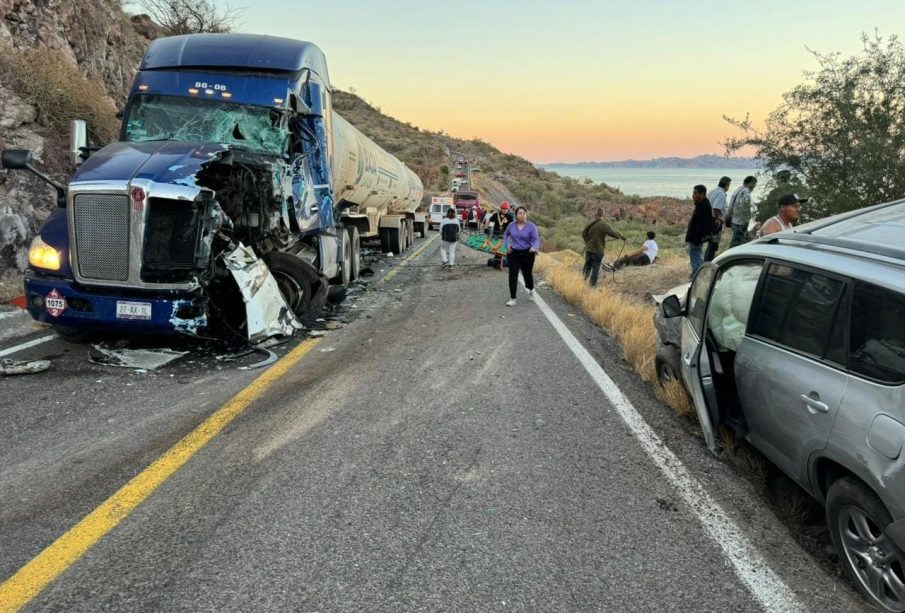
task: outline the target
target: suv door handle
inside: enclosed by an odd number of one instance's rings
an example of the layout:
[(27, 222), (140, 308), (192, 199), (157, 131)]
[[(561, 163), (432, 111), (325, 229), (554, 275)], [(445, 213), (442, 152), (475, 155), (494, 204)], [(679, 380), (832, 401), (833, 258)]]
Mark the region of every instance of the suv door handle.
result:
[(819, 411), (819, 412), (828, 413), (829, 411), (829, 406), (825, 403), (810, 396), (806, 394), (801, 394), (801, 398), (805, 403), (808, 407), (810, 412), (814, 414)]

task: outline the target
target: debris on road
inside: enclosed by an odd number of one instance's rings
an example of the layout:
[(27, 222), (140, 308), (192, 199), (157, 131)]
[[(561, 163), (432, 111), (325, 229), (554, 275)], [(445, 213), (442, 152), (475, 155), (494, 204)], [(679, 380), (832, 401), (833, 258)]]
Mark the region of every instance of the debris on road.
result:
[(103, 344), (91, 345), (98, 353), (90, 355), (90, 361), (101, 365), (144, 370), (154, 370), (186, 355), (189, 351), (178, 351), (166, 348), (156, 349), (114, 349)]
[(51, 364), (50, 360), (41, 360), (19, 361), (8, 359), (3, 359), (0, 363), (0, 374), (7, 376), (41, 373), (48, 370)]

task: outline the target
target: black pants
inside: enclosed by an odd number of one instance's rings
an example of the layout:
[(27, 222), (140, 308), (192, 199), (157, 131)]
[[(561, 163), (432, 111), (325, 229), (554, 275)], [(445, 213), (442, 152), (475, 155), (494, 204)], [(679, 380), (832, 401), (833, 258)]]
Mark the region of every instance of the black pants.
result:
[(536, 254), (528, 250), (520, 250), (510, 249), (507, 255), (509, 272), (509, 283), (510, 297), (515, 300), (518, 283), (518, 276), (520, 270), (524, 278), (526, 288), (529, 290), (534, 290), (533, 269)]

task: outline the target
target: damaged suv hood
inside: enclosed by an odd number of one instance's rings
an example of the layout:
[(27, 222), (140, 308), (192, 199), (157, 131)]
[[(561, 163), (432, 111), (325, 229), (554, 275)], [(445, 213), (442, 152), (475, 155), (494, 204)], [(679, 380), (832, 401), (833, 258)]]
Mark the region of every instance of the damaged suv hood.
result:
[(88, 182), (113, 181), (130, 181), (134, 179), (145, 179), (162, 184), (178, 184), (195, 186), (192, 177), (208, 163), (216, 159), (229, 149), (226, 145), (211, 143), (206, 144), (175, 141), (149, 141), (147, 142), (121, 142), (113, 143), (92, 154), (83, 164), (71, 180), (72, 184)]

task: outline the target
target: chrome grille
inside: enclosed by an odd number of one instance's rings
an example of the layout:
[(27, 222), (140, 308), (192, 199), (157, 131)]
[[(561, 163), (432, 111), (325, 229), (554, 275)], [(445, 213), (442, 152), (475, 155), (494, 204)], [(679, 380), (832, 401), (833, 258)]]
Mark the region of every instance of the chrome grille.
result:
[(116, 281), (127, 281), (129, 276), (130, 211), (129, 197), (125, 195), (109, 194), (79, 194), (74, 197), (73, 210), (76, 250), (79, 273), (83, 278)]

